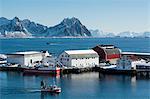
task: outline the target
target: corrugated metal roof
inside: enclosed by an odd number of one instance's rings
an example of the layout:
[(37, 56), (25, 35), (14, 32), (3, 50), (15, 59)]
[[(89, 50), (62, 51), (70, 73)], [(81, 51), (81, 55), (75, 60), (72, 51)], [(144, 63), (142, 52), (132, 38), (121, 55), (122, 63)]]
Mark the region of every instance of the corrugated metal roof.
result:
[(93, 50), (72, 50), (68, 51), (64, 51), (72, 58), (88, 58), (95, 57), (99, 57), (97, 53)]
[(78, 58), (76, 59), (81, 58), (86, 58), (99, 57), (97, 54), (70, 54), (70, 57), (73, 58)]
[[(95, 47), (95, 48), (103, 49), (106, 53), (107, 55), (116, 54), (121, 54), (121, 50), (118, 48), (112, 45), (99, 45)], [(99, 49), (97, 49), (97, 50), (98, 50)]]
[(71, 50), (65, 51), (66, 53), (70, 55), (71, 54), (91, 54), (96, 53), (97, 54), (95, 51), (90, 49), (91, 50)]
[(36, 54), (40, 54), (42, 52), (34, 51), (28, 51), (26, 52), (19, 52), (8, 54), (6, 55), (27, 55)]

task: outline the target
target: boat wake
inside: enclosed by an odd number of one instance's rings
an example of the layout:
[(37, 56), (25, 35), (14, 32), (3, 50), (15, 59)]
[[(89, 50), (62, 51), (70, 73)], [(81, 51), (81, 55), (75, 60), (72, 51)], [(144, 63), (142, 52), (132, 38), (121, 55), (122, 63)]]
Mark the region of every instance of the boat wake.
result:
[(30, 90), (28, 90), (26, 91), (32, 93), (37, 92), (41, 92), (41, 90), (39, 89), (34, 89)]

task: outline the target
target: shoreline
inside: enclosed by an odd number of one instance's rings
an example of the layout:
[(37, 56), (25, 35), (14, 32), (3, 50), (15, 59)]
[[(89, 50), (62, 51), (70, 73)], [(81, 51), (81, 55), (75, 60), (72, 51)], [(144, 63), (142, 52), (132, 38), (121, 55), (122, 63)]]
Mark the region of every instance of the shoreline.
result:
[(49, 38), (54, 39), (52, 38), (56, 39), (54, 38), (58, 39), (56, 38), (61, 39), (61, 38), (65, 39), (74, 38), (72, 39), (77, 38), (84, 38), (82, 39), (90, 38), (88, 39), (95, 38), (124, 38), (122, 39), (129, 38), (148, 38), (149, 40), (150, 37), (78, 37), (68, 36), (65, 36), (61, 37), (0, 37), (0, 39), (38, 39), (36, 38), (43, 39)]

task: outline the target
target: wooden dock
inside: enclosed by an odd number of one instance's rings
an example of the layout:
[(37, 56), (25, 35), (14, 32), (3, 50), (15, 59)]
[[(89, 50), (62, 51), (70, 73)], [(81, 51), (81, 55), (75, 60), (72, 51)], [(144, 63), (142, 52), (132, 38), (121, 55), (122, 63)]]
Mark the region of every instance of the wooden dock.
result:
[(134, 76), (132, 75), (147, 77), (145, 78), (150, 78), (150, 69), (144, 69), (130, 70), (122, 70), (108, 69), (96, 68), (96, 69), (99, 73), (108, 74), (121, 75), (119, 74), (126, 75), (131, 75)]
[(150, 69), (137, 69), (136, 72), (137, 76), (142, 76), (150, 78)]
[(61, 69), (61, 73), (64, 74), (68, 74), (73, 73), (77, 74), (76, 73), (89, 72), (93, 71), (93, 67), (90, 67), (86, 68), (71, 68)]

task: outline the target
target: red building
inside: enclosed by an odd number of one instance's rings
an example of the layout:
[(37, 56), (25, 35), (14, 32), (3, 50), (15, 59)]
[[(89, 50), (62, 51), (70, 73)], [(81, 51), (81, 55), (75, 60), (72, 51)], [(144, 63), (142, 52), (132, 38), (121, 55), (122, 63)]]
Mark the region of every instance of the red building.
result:
[(97, 52), (99, 56), (99, 62), (104, 62), (108, 61), (112, 64), (116, 64), (116, 62), (121, 56), (121, 50), (113, 45), (98, 45), (92, 49)]

